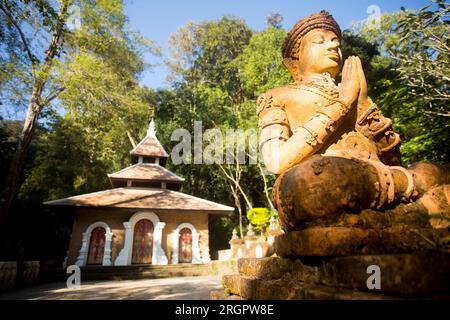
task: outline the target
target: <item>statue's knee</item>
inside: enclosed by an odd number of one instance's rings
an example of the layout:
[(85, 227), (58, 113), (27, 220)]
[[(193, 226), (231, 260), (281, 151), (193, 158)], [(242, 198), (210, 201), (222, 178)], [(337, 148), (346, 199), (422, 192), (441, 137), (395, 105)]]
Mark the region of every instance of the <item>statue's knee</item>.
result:
[(292, 229), (303, 222), (342, 212), (355, 212), (368, 207), (376, 201), (377, 192), (377, 172), (365, 162), (337, 157), (329, 157), (315, 156), (293, 167), (278, 178), (274, 190), (274, 200), (280, 215), (280, 220), (285, 228)]
[(421, 196), (433, 187), (439, 185), (450, 184), (450, 173), (447, 167), (435, 164), (423, 162), (418, 162), (420, 163), (415, 163), (408, 168), (408, 171), (412, 173), (413, 178), (414, 182), (414, 186), (417, 196)]

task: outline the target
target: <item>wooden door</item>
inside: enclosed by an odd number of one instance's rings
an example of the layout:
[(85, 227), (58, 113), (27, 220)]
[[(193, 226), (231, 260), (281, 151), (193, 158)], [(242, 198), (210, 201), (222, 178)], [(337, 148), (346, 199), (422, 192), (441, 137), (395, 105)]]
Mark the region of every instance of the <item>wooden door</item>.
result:
[(134, 234), (132, 256), (132, 264), (149, 264), (152, 262), (153, 234), (154, 228), (153, 224), (150, 220), (146, 219), (142, 219), (135, 224), (134, 230)]
[(90, 238), (89, 248), (87, 262), (88, 265), (102, 265), (104, 253), (105, 245), (105, 238), (106, 230), (102, 227), (97, 227), (92, 230)]
[(182, 263), (192, 263), (192, 231), (188, 228), (184, 228), (180, 231), (179, 244), (179, 262)]

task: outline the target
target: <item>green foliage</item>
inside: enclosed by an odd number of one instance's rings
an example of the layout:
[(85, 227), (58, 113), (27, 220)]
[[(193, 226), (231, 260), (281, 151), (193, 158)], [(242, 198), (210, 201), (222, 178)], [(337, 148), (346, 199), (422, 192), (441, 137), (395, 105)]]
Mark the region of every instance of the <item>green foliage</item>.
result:
[(448, 88), (450, 75), (449, 54), (448, 48), (450, 44), (448, 19), (449, 6), (438, 0), (438, 5), (432, 7), (428, 6), (416, 11), (402, 11), (391, 13), (386, 13), (381, 16), (381, 28), (372, 28), (363, 25), (353, 30), (353, 34), (376, 46), (380, 53), (369, 62), (368, 75), (369, 92), (385, 114), (393, 119), (394, 130), (399, 132), (402, 140), (401, 151), (404, 165), (419, 161), (428, 161), (447, 164), (450, 160), (450, 125), (447, 119), (449, 115), (448, 98)]
[(291, 77), (287, 70), (282, 63), (281, 48), (287, 31), (270, 26), (264, 31), (253, 35), (248, 45), (243, 52), (235, 62), (238, 67), (239, 75), (242, 80), (247, 95), (252, 98), (256, 97), (262, 93), (272, 88), (286, 84), (291, 81)]
[[(450, 97), (450, 5), (441, 0), (437, 1), (438, 8), (432, 11), (430, 9), (431, 5), (423, 8), (415, 12), (404, 11), (404, 15), (399, 20), (395, 30), (401, 37), (402, 42), (407, 42), (394, 58), (398, 61), (398, 69), (401, 80), (405, 82), (413, 96), (421, 100), (424, 105), (424, 112), (429, 116), (446, 117), (450, 117), (450, 107), (447, 102)], [(414, 77), (410, 76), (414, 73)]]
[[(31, 69), (33, 60), (36, 64), (43, 58), (36, 53), (28, 51), (22, 40), (22, 36), (18, 31), (16, 26), (21, 26), (25, 26), (27, 31), (34, 32), (34, 37), (27, 33), (22, 35), (26, 42), (34, 47), (43, 47), (36, 39), (49, 35), (45, 30), (51, 26), (56, 18), (56, 14), (51, 6), (49, 1), (12, 1), (0, 0), (0, 97), (0, 105), (4, 105), (1, 111), (4, 115), (14, 115), (18, 112), (23, 112), (28, 101), (33, 81)], [(9, 106), (9, 112), (4, 111)]]
[(4, 184), (9, 167), (9, 163), (13, 157), (17, 143), (17, 137), (19, 136), (21, 123), (18, 121), (9, 121), (1, 120), (0, 123), (0, 178), (0, 185)]
[(67, 41), (67, 52), (64, 58), (59, 62), (55, 71), (55, 84), (63, 89), (59, 96), (59, 101), (66, 109), (66, 116), (63, 121), (68, 121), (77, 125), (80, 130), (80, 136), (84, 142), (88, 159), (101, 162), (103, 170), (97, 172), (100, 180), (108, 172), (116, 171), (129, 163), (129, 150), (133, 147), (130, 138), (138, 141), (148, 124), (152, 111), (146, 100), (147, 90), (139, 86), (137, 78), (144, 68), (143, 52), (158, 54), (158, 49), (151, 43), (130, 30), (125, 23), (127, 19), (123, 12), (123, 4), (121, 0), (87, 1), (80, 1), (82, 22), (81, 28), (73, 31)]
[(60, 100), (67, 108), (68, 116), (74, 121), (78, 122), (86, 139), (86, 143), (90, 145), (91, 154), (97, 154), (97, 158), (105, 162), (112, 162), (111, 170), (119, 169), (128, 159), (127, 152), (133, 147), (126, 136), (128, 131), (133, 137), (139, 137), (140, 130), (146, 127), (149, 120), (151, 110), (145, 102), (143, 90), (135, 84), (130, 83), (131, 75), (125, 77), (117, 73), (101, 59), (89, 54), (78, 54), (61, 73), (60, 83), (65, 89), (60, 96)]
[[(79, 29), (64, 31), (62, 48), (54, 59), (50, 72), (42, 73), (48, 80), (42, 98), (54, 96), (57, 103), (58, 113), (43, 103), (44, 110), (41, 115), (46, 117), (42, 130), (38, 130), (33, 142), (31, 152), (28, 156), (23, 182), (17, 199), (11, 224), (19, 223), (23, 216), (32, 212), (36, 217), (31, 221), (50, 219), (55, 220), (42, 205), (42, 201), (105, 189), (109, 187), (106, 175), (129, 164), (129, 151), (132, 147), (131, 140), (142, 138), (153, 111), (147, 100), (151, 92), (138, 84), (138, 77), (146, 66), (142, 56), (146, 52), (158, 54), (157, 48), (149, 41), (128, 29), (126, 17), (123, 12), (123, 0), (80, 0), (75, 3), (81, 11), (82, 24)], [(9, 33), (0, 32), (1, 49), (7, 48), (9, 55), (2, 55), (0, 79), (0, 94), (6, 104), (18, 110), (26, 104), (30, 97), (31, 73), (42, 72), (18, 54), (23, 50), (19, 43), (5, 42), (19, 37), (11, 26), (1, 24), (0, 31), (7, 29)], [(48, 26), (51, 22), (50, 10), (56, 3), (44, 1), (29, 2), (17, 0), (11, 3), (23, 9), (39, 7), (43, 10), (33, 11), (35, 15), (19, 21), (26, 32), (25, 37), (38, 52), (44, 45), (35, 42), (30, 34), (44, 35), (40, 40), (48, 38)], [(2, 153), (7, 164), (11, 159), (12, 153), (3, 153), (8, 146), (2, 138)], [(3, 66), (11, 72), (4, 76)], [(0, 14), (0, 18), (3, 22), (7, 17)], [(2, 170), (2, 183), (6, 173)], [(38, 61), (42, 56), (36, 55)]]
[(68, 116), (63, 117), (57, 117), (48, 129), (37, 136), (36, 147), (33, 164), (20, 191), (19, 198), (23, 201), (28, 201), (31, 197), (43, 200), (51, 200), (102, 189), (108, 187), (107, 181), (102, 173), (107, 172), (109, 163), (98, 157), (92, 154), (90, 143), (86, 143), (86, 139), (83, 126), (76, 122)]
[(243, 20), (233, 17), (226, 16), (217, 21), (206, 22), (202, 27), (198, 45), (201, 49), (201, 54), (195, 62), (193, 66), (201, 76), (200, 79), (219, 87), (223, 91), (227, 92), (232, 100), (232, 103), (241, 101), (240, 90), (241, 85), (236, 66), (231, 62), (240, 55), (248, 43), (252, 33)]
[(253, 226), (254, 225), (256, 230), (260, 232), (264, 231), (264, 227), (268, 224), (272, 215), (270, 210), (267, 208), (251, 208), (247, 213), (247, 218), (250, 222)]

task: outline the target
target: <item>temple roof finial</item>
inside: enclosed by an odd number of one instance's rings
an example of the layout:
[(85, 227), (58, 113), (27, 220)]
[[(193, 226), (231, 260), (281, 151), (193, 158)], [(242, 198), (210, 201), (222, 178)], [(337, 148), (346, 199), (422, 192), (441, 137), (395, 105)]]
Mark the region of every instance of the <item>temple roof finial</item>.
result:
[(149, 127), (147, 131), (147, 136), (152, 136), (156, 137), (156, 133), (155, 126), (153, 118), (152, 118), (150, 122)]
[(131, 155), (136, 157), (140, 156), (149, 157), (164, 158), (168, 158), (168, 153), (164, 149), (156, 136), (155, 124), (153, 118), (152, 118), (149, 125), (146, 135), (133, 150), (130, 151)]

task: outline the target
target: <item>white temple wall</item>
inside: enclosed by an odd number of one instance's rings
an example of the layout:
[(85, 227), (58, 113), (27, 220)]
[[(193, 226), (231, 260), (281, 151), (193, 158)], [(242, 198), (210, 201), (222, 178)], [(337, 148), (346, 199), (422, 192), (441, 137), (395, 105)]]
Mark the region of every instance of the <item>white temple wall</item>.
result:
[[(125, 228), (123, 223), (128, 221), (135, 212), (127, 212), (101, 209), (79, 208), (74, 223), (72, 231), (72, 236), (68, 253), (67, 265), (75, 264), (82, 245), (82, 235), (91, 224), (97, 221), (103, 221), (109, 226), (113, 235), (111, 245), (111, 261), (113, 265), (124, 246), (125, 234)], [(161, 221), (166, 223), (162, 231), (161, 246), (170, 265), (172, 259), (173, 249), (173, 245), (172, 241), (174, 232), (181, 223), (189, 223), (195, 226), (198, 233), (200, 257), (203, 263), (209, 262), (210, 258), (209, 245), (208, 214), (204, 212), (185, 212), (181, 211), (177, 212), (158, 210), (148, 210), (156, 213)]]

